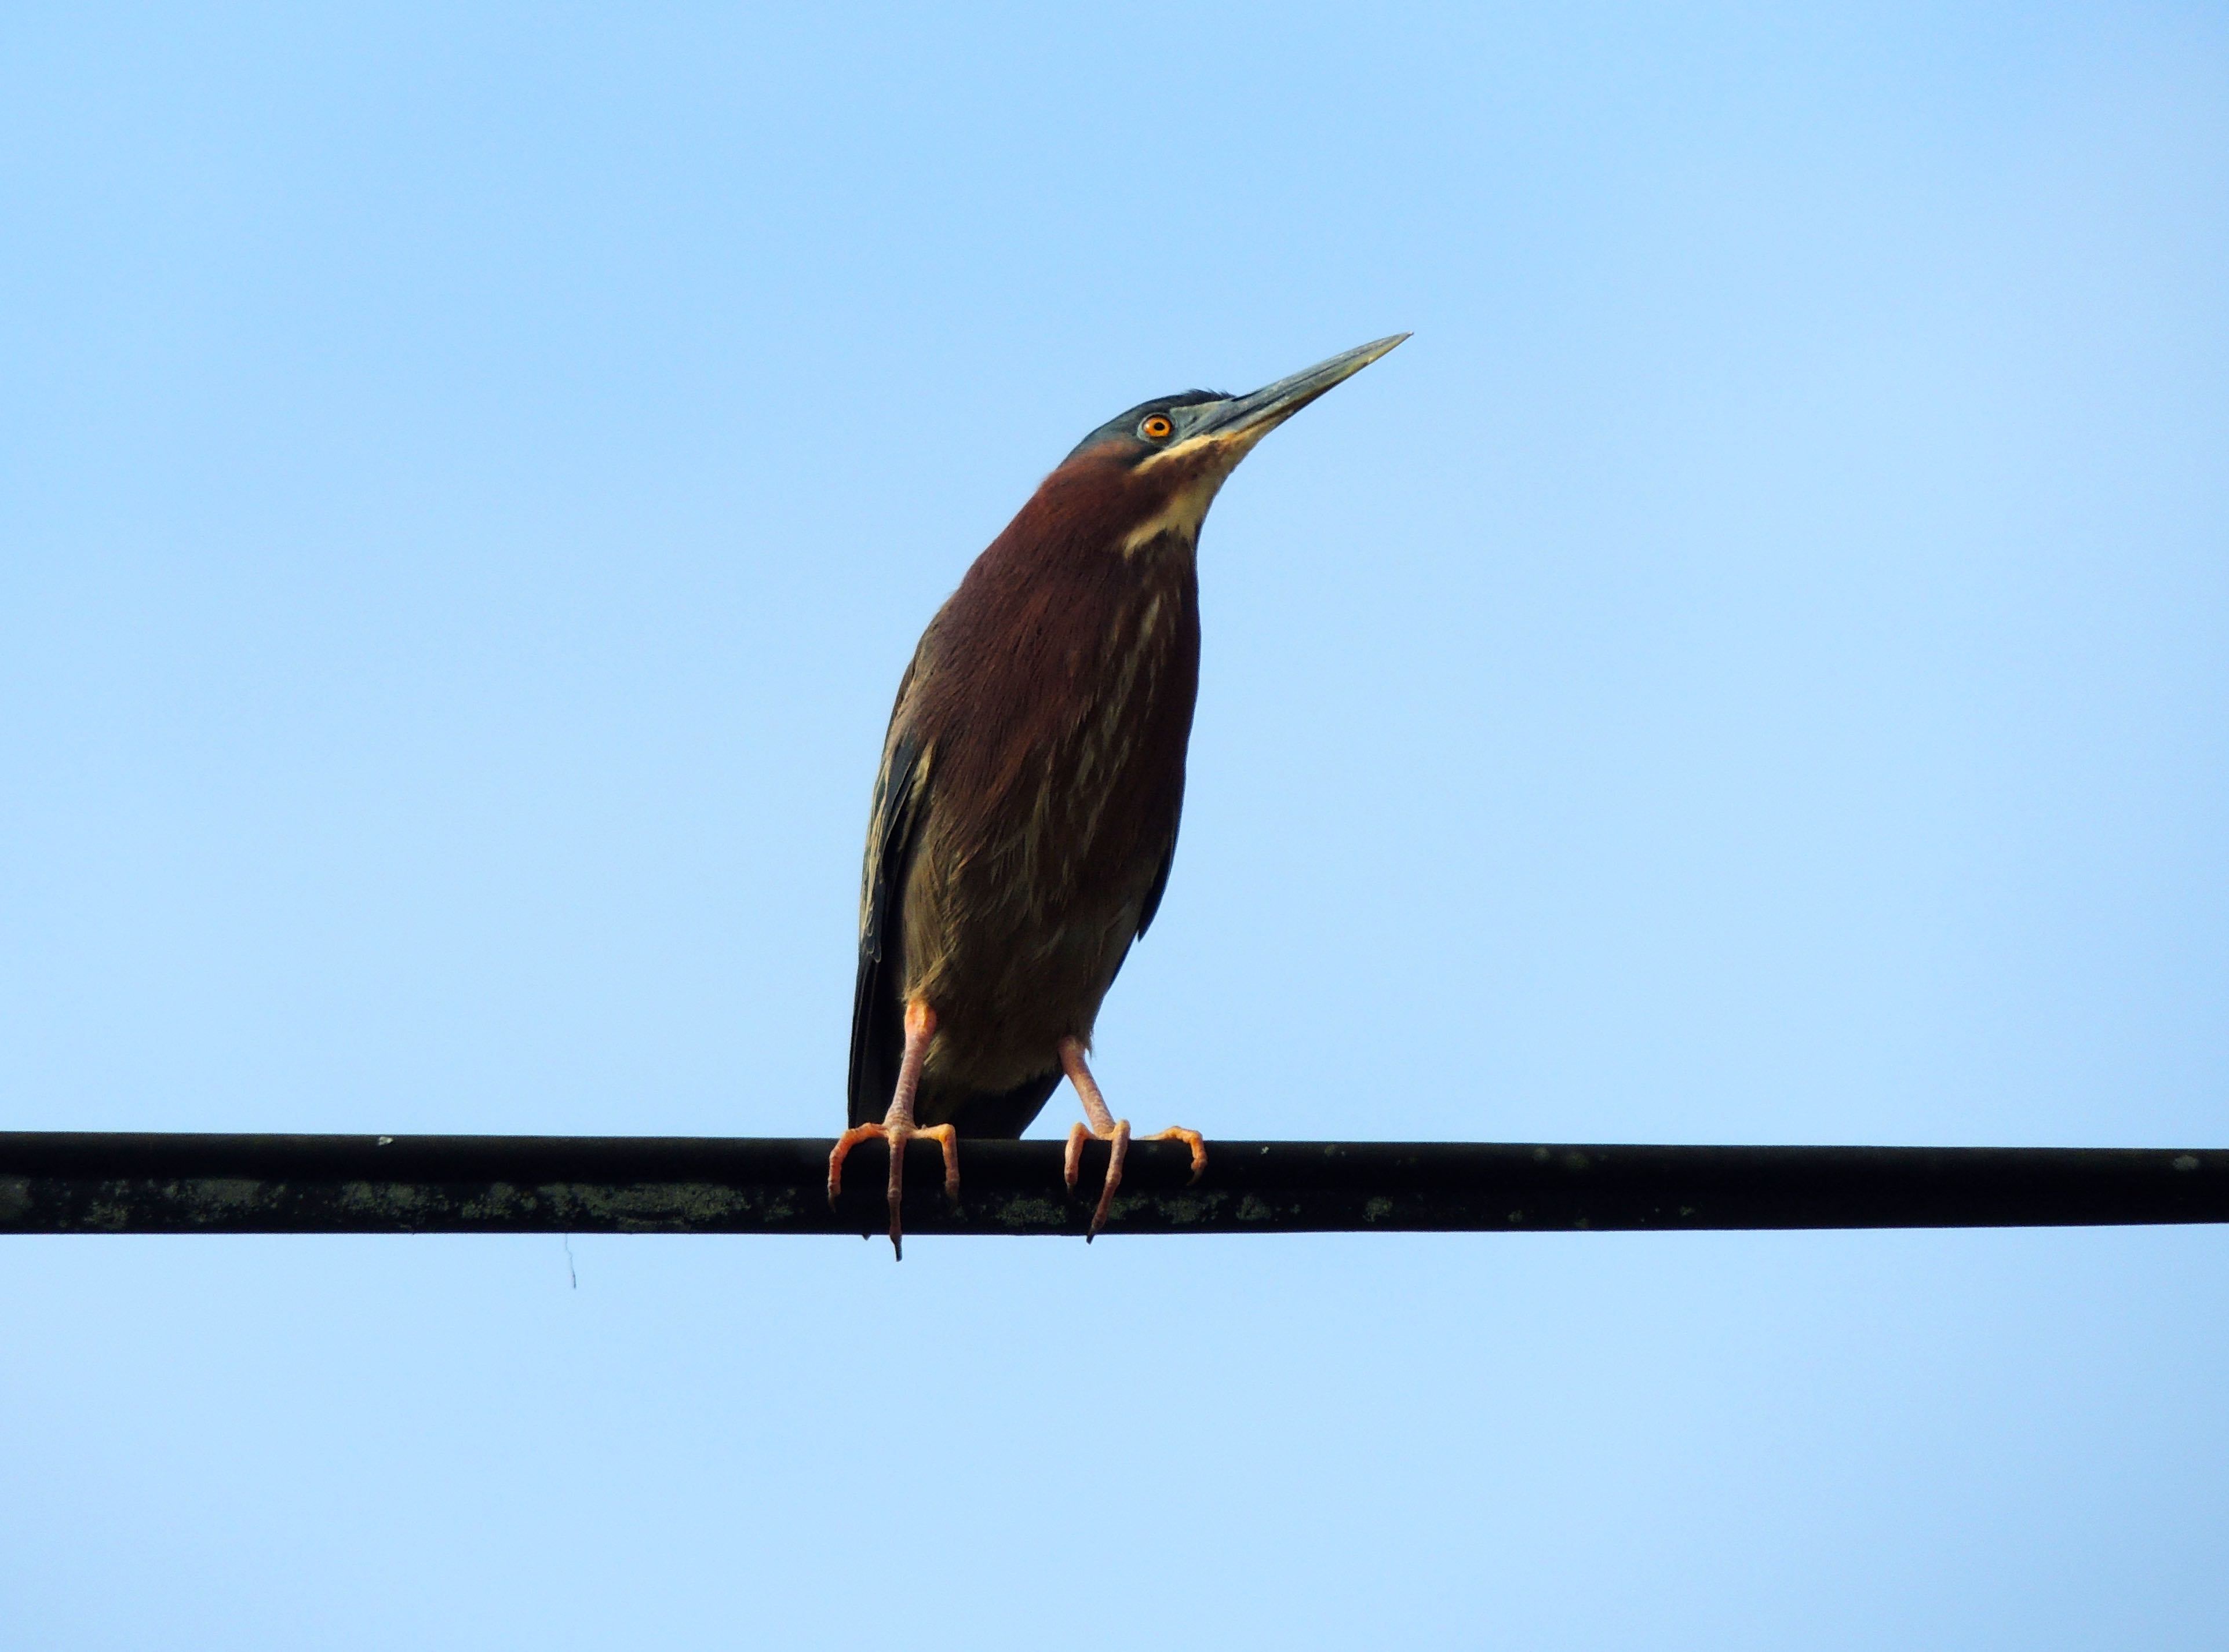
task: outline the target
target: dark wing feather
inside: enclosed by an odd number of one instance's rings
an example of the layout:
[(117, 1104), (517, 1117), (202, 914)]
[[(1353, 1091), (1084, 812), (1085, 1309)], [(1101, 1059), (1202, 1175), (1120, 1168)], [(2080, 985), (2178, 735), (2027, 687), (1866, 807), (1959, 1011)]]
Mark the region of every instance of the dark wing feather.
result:
[(848, 1082), (848, 1118), (851, 1125), (878, 1122), (884, 1117), (896, 1086), (903, 1047), (903, 1009), (896, 973), (903, 966), (902, 925), (906, 879), (925, 815), (925, 766), (923, 748), (911, 729), (902, 726), (905, 691), (903, 684), (882, 770), (877, 779), (863, 880), (860, 934)]
[(1166, 891), (1172, 866), (1177, 841), (1181, 804), (1179, 797), (1179, 819), (1172, 819), (1169, 838), (1153, 879), (1141, 907), (1134, 938), (1142, 938), (1153, 920)]

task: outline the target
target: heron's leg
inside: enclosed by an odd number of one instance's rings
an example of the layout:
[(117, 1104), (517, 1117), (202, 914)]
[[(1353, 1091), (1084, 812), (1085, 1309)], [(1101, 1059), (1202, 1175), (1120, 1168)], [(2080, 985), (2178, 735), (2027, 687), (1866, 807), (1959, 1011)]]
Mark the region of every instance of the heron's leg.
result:
[(948, 1124), (922, 1129), (915, 1124), (914, 1100), (928, 1045), (936, 1029), (936, 1016), (925, 1000), (909, 1002), (904, 1021), (905, 1039), (900, 1070), (890, 1106), (882, 1124), (853, 1126), (837, 1139), (829, 1162), (828, 1196), (832, 1208), (839, 1196), (844, 1162), (858, 1142), (880, 1136), (889, 1143), (888, 1199), (893, 1252), (902, 1258), (901, 1208), (906, 1143), (917, 1137), (937, 1141), (942, 1150), (947, 1198), (956, 1201), (960, 1182), (955, 1129)]
[[(1063, 1179), (1072, 1191), (1078, 1182), (1081, 1152), (1085, 1141), (1093, 1137), (1110, 1142), (1110, 1159), (1105, 1180), (1087, 1236), (1087, 1242), (1104, 1227), (1113, 1197), (1121, 1182), (1127, 1147), (1133, 1138), (1129, 1121), (1114, 1119), (1087, 1064), (1082, 1041), (1072, 1036), (1063, 1039), (1058, 1048), (1062, 1063), (1090, 1123), (1072, 1124), (1066, 1147)], [(1181, 1127), (1172, 1127), (1138, 1140), (1183, 1140), (1192, 1148), (1192, 1181), (1197, 1181), (1207, 1162), (1204, 1139), (1198, 1132)]]

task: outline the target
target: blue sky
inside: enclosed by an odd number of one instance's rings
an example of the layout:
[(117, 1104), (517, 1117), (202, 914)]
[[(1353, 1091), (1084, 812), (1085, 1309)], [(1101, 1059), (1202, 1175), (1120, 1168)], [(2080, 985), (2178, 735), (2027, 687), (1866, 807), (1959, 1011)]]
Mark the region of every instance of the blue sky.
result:
[[(2229, 25), (2210, 7), (1828, 11), (1162, 8), (748, 10), (464, 7), (334, 10), (16, 8), (0, 32), (0, 1128), (819, 1134), (840, 1122), (858, 852), (883, 720), (914, 637), (969, 560), (1079, 435), (1144, 396), (1197, 383), (1241, 390), (1390, 330), (1416, 338), (1265, 442), (1224, 490), (1202, 537), (1204, 665), (1184, 836), (1166, 906), (1102, 1015), (1098, 1067), (1118, 1112), (1244, 1137), (2222, 1145), (2229, 1117)], [(981, 1242), (848, 1242), (575, 1239), (526, 1239), (11, 1241), (0, 1252), (9, 1474), (0, 1576), (22, 1645), (783, 1644), (1500, 1644), (1571, 1647), (2194, 1646), (2225, 1632), (2216, 1572), (2229, 1533), (2229, 1246), (2198, 1232)]]

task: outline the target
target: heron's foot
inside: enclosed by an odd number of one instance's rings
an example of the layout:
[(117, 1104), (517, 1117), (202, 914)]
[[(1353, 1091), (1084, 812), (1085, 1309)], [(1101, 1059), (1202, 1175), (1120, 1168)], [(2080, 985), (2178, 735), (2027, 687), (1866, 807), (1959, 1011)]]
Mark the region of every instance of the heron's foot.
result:
[[(1128, 1120), (1114, 1119), (1106, 1129), (1092, 1129), (1081, 1121), (1072, 1125), (1067, 1141), (1064, 1164), (1064, 1181), (1072, 1193), (1078, 1184), (1082, 1149), (1086, 1140), (1099, 1139), (1111, 1143), (1109, 1162), (1106, 1176), (1087, 1234), (1087, 1243), (1104, 1228), (1114, 1194), (1120, 1185), (1129, 1143), (1134, 1139)], [(1172, 1127), (1149, 1136), (1134, 1138), (1140, 1141), (1181, 1140), (1189, 1145), (1192, 1156), (1191, 1182), (1197, 1182), (1206, 1164), (1204, 1140), (1199, 1132), (1182, 1127)]]
[(831, 1207), (834, 1208), (840, 1193), (844, 1163), (852, 1149), (864, 1140), (879, 1137), (888, 1142), (890, 1160), (888, 1194), (890, 1238), (896, 1255), (902, 1260), (903, 1230), (901, 1214), (906, 1143), (917, 1137), (936, 1141), (941, 1149), (944, 1169), (944, 1189), (947, 1201), (956, 1204), (959, 1193), (959, 1169), (956, 1131), (949, 1124), (922, 1128), (906, 1122), (887, 1122), (854, 1126), (838, 1137), (831, 1153), (827, 1188)]

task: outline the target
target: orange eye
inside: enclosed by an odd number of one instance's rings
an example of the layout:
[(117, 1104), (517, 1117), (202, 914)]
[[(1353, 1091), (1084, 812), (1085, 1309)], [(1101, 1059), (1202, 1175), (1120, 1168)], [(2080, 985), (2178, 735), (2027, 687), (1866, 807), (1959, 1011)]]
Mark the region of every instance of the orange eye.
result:
[(1172, 434), (1173, 427), (1171, 420), (1164, 415), (1157, 413), (1149, 416), (1141, 422), (1140, 432), (1147, 439), (1157, 441), (1165, 439)]

